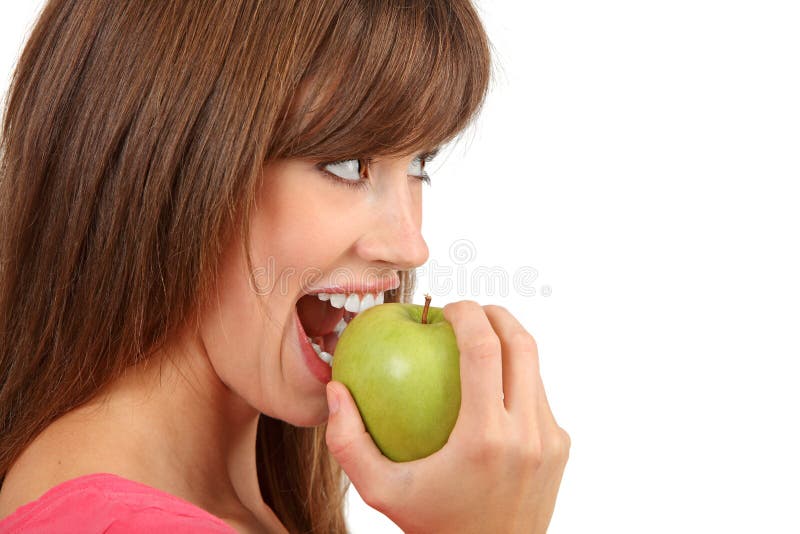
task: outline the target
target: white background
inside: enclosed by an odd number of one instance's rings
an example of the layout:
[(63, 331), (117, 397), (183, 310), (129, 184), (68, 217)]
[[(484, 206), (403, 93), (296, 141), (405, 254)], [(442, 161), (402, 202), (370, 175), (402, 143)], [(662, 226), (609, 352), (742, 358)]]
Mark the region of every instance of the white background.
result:
[[(514, 312), (538, 340), (543, 377), (556, 419), (572, 436), (573, 448), (551, 525), (550, 533), (800, 533), (800, 434), (798, 430), (800, 334), (800, 254), (798, 250), (800, 153), (800, 16), (796, 2), (680, 0), (670, 2), (610, 1), (513, 2), (508, 0), (483, 0), (478, 3), (497, 56), (495, 83), (477, 127), (434, 165), (433, 186), (426, 191), (424, 230), (433, 262), (452, 273), (449, 291), (423, 267), (418, 294), (430, 289), (437, 305), (462, 298), (502, 304)], [(0, 19), (0, 72), (9, 74), (41, 1), (4, 2)], [(351, 493), (348, 503), (349, 521), (355, 534), (397, 532), (397, 528)], [(507, 291), (482, 285), (457, 287), (458, 275), (469, 281), (482, 266), (510, 277)], [(533, 273), (539, 277), (512, 284), (514, 273)]]

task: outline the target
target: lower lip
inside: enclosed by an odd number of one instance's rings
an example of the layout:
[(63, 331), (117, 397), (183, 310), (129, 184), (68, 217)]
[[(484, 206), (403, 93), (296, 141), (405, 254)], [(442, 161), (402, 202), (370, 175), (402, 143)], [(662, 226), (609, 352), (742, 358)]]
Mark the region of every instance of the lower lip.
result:
[(332, 368), (326, 363), (319, 358), (308, 340), (303, 328), (296, 310), (296, 308), (293, 313), (295, 321), (299, 344), (303, 353), (306, 364), (314, 377), (318, 379), (321, 383), (326, 384), (331, 380), (332, 374)]

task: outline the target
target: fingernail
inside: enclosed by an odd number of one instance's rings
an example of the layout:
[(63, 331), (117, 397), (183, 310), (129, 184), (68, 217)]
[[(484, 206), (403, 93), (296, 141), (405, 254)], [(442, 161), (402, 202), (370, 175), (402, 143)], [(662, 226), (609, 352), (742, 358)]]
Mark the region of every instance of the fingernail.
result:
[(335, 392), (331, 388), (326, 386), (327, 398), (329, 410), (329, 414), (332, 415), (336, 413), (339, 408), (339, 401), (337, 397)]

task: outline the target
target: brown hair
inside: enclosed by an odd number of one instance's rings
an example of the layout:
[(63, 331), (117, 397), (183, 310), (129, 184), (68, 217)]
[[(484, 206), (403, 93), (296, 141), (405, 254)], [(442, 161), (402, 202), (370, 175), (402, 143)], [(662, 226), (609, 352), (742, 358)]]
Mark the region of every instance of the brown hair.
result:
[[(490, 76), (488, 42), (470, 0), (199, 0), (179, 2), (80, 0), (49, 0), (39, 18), (17, 64), (7, 96), (0, 149), (0, 212), (5, 223), (0, 235), (0, 481), (20, 453), (50, 422), (89, 400), (131, 366), (149, 356), (211, 301), (223, 246), (235, 238), (249, 251), (248, 221), (264, 162), (279, 158), (301, 157), (324, 160), (406, 153), (448, 142), (468, 125), (482, 104)], [(300, 429), (262, 414), (257, 447), (259, 480), (264, 499), (290, 531), (345, 532), (342, 508), (344, 478), (324, 447), (324, 426)], [(413, 290), (413, 272), (404, 272), (404, 286), (387, 300), (401, 300)]]

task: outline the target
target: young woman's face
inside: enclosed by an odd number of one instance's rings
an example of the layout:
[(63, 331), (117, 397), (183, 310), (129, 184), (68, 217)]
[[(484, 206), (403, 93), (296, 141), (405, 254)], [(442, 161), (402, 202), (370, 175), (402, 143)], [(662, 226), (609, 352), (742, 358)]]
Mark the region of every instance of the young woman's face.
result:
[[(259, 411), (299, 426), (318, 425), (327, 419), (325, 384), (330, 378), (330, 367), (306, 340), (306, 334), (319, 342), (320, 351), (333, 353), (340, 318), (349, 319), (351, 310), (366, 306), (400, 284), (397, 272), (424, 264), (429, 253), (421, 232), (421, 197), (425, 155), (414, 155), (363, 162), (355, 160), (322, 166), (307, 160), (285, 160), (273, 162), (264, 167), (264, 180), (250, 224), (251, 250), (254, 272), (249, 272), (241, 247), (231, 246), (226, 253), (220, 278), (218, 306), (205, 316), (201, 338), (216, 374), (231, 389)], [(337, 294), (326, 300), (307, 294), (321, 292)]]

